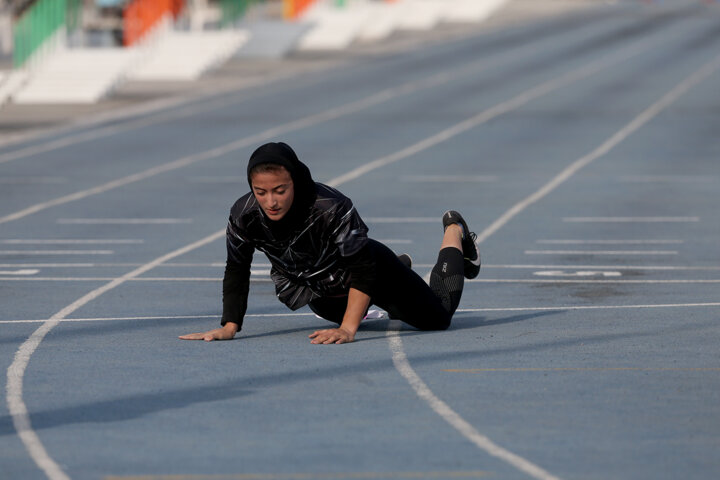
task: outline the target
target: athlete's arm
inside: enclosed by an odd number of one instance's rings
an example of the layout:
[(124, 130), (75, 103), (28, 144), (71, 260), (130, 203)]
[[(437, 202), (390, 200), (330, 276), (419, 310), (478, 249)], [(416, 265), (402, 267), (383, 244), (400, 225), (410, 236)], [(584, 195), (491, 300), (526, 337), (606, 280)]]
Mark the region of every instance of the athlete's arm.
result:
[(350, 288), (348, 296), (348, 302), (342, 323), (339, 328), (319, 330), (308, 336), (312, 339), (311, 343), (316, 344), (339, 344), (352, 342), (362, 320), (370, 304), (370, 297), (361, 291), (354, 288)]
[(250, 267), (254, 248), (249, 243), (243, 241), (236, 232), (231, 216), (228, 224), (226, 236), (227, 258), (223, 281), (223, 312), (220, 328), (207, 331), (179, 336), (182, 340), (203, 340), (207, 341), (232, 339), (241, 328), (246, 310), (249, 289)]

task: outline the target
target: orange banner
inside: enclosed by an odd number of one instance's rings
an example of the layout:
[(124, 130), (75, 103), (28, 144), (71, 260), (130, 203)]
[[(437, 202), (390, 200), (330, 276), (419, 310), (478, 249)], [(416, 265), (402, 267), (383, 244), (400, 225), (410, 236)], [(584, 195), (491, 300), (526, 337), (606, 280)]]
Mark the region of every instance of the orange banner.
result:
[(124, 19), (123, 44), (128, 47), (135, 44), (140, 40), (167, 15), (171, 15), (175, 18), (180, 13), (184, 5), (184, 0), (132, 0), (126, 7), (123, 14)]
[(285, 19), (291, 20), (296, 19), (316, 0), (284, 0), (283, 11)]

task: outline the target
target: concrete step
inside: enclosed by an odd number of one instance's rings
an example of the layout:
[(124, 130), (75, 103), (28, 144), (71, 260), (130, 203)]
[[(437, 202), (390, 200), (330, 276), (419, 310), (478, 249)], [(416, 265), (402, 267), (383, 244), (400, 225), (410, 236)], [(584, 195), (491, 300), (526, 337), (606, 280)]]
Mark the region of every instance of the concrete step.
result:
[(152, 40), (142, 47), (143, 51), (142, 57), (134, 68), (128, 72), (128, 78), (134, 80), (153, 81), (166, 81), (171, 80), (186, 81), (198, 79), (203, 73), (229, 59), (249, 39), (249, 32), (242, 30), (219, 31), (192, 31), (186, 32), (170, 31)]
[(0, 105), (4, 104), (7, 101), (13, 96), (15, 92), (19, 90), (27, 80), (29, 74), (24, 70), (13, 70), (0, 73)]
[(465, 22), (473, 23), (483, 21), (508, 1), (506, 0), (454, 0), (448, 3), (448, 7), (443, 13), (441, 17), (443, 21), (464, 23)]
[(20, 104), (79, 103), (93, 103), (108, 95), (123, 79), (124, 73), (137, 58), (137, 52), (132, 49), (108, 48), (76, 49), (58, 51), (33, 69), (26, 84), (13, 96), (13, 102)]
[(339, 50), (347, 48), (355, 39), (366, 23), (370, 20), (370, 11), (365, 8), (357, 8), (357, 2), (344, 8), (339, 8), (330, 3), (323, 3), (319, 2), (310, 8), (301, 19), (313, 25), (309, 32), (302, 37), (298, 43), (296, 48), (303, 51), (314, 50)]
[(311, 29), (298, 42), (296, 48), (300, 50), (342, 50), (355, 41), (376, 41), (384, 39), (397, 30), (416, 31), (430, 30), (442, 22), (480, 22), (508, 0), (398, 0), (388, 3), (369, 0), (349, 0), (345, 7), (337, 7), (332, 1), (324, 0), (316, 3), (302, 16), (302, 21), (312, 25)]

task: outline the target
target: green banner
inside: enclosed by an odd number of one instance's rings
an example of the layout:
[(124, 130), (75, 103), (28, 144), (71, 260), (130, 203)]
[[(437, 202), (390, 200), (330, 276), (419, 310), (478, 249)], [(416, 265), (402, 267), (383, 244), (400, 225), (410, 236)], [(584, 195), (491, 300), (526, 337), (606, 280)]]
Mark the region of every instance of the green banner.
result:
[(221, 26), (226, 27), (231, 25), (244, 16), (249, 7), (253, 4), (258, 2), (260, 0), (220, 0), (221, 10), (222, 15), (221, 20)]
[(16, 68), (24, 65), (29, 59), (34, 54), (51, 38), (62, 28), (72, 31), (80, 27), (82, 0), (39, 0), (16, 21), (13, 28), (14, 43), (13, 58), (13, 64)]

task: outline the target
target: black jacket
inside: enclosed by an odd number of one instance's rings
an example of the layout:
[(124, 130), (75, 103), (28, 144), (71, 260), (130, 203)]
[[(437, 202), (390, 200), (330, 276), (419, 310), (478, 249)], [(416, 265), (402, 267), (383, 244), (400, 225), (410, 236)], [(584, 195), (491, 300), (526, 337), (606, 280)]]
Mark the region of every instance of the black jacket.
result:
[[(266, 159), (268, 163), (282, 164), (290, 171), (295, 188), (295, 198), (290, 211), (279, 222), (268, 219), (252, 192), (240, 198), (232, 207), (227, 228), (227, 259), (223, 284), (223, 325), (229, 321), (241, 325), (247, 306), (251, 260), (255, 249), (264, 252), (272, 266), (271, 274), (278, 298), (292, 310), (296, 310), (318, 297), (346, 295), (351, 286), (369, 294), (373, 273), (372, 262), (365, 251), (368, 230), (350, 200), (334, 188), (312, 181), (309, 171), (285, 144), (269, 144), (272, 155), (267, 155), (267, 151), (253, 154), (248, 169)], [(282, 154), (282, 162), (276, 157)]]

